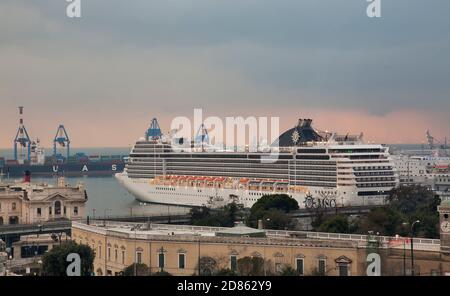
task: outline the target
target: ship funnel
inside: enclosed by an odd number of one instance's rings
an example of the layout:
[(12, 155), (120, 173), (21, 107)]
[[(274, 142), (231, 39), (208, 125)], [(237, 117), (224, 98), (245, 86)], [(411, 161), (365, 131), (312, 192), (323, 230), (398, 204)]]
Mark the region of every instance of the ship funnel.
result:
[(30, 183), (31, 181), (31, 172), (27, 170), (24, 174), (24, 183)]

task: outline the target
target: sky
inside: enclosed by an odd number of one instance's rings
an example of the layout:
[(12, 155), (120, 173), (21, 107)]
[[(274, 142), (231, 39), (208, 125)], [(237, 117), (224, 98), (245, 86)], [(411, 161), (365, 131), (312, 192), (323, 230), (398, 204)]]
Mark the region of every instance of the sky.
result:
[(366, 16), (367, 1), (360, 0), (81, 0), (82, 18), (74, 19), (66, 17), (66, 0), (1, 0), (0, 8), (0, 148), (10, 148), (17, 129), (18, 119), (17, 106), (25, 106), (25, 123), (32, 138), (39, 137), (44, 146), (50, 146), (59, 124), (65, 124), (74, 147), (128, 147), (144, 134), (153, 117), (157, 117), (164, 132), (168, 130), (174, 116), (192, 117), (194, 108), (202, 108), (205, 116), (279, 116), (281, 130), (293, 127), (299, 118), (313, 118), (315, 128), (343, 133), (364, 133), (366, 140), (382, 143), (424, 143), (427, 128), (438, 140), (450, 135), (450, 2), (445, 0), (381, 0), (381, 18), (370, 18)]

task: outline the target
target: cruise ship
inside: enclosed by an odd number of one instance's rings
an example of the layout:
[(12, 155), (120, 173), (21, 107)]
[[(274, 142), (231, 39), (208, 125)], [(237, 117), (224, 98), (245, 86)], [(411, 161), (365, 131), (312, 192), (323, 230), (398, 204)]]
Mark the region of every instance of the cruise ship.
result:
[[(299, 119), (295, 126), (281, 134), (275, 142), (269, 147), (253, 149), (217, 149), (209, 147), (205, 149), (208, 139), (208, 134), (201, 134), (200, 146), (198, 139), (180, 146), (184, 139), (174, 138), (162, 134), (155, 118), (145, 137), (138, 140), (132, 149), (124, 171), (115, 175), (119, 182), (141, 202), (176, 205), (218, 207), (231, 202), (235, 202), (249, 208), (262, 196), (272, 194), (286, 194), (297, 200), (300, 208), (335, 207), (382, 204), (391, 190), (398, 185), (399, 179), (387, 147), (380, 144), (364, 144), (362, 135), (341, 135), (321, 132), (313, 128), (311, 119)], [(279, 156), (272, 162), (263, 161), (275, 153)]]

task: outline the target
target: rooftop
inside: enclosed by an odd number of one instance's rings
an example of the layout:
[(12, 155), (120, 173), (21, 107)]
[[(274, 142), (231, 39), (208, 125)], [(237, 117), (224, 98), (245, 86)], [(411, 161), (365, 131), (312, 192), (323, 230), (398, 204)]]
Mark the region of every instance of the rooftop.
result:
[[(72, 222), (72, 228), (83, 230), (113, 237), (115, 236), (123, 238), (142, 240), (189, 241), (195, 241), (225, 243), (254, 244), (289, 246), (326, 247), (347, 248), (363, 248), (367, 247), (368, 236), (347, 234), (298, 231), (272, 230), (261, 230), (240, 226), (231, 228), (199, 226), (156, 224), (123, 222), (101, 221), (92, 221), (89, 225), (83, 222)], [(440, 240), (432, 239), (414, 238), (414, 249), (418, 250), (433, 251), (440, 251)], [(403, 248), (402, 244), (393, 244), (394, 240), (399, 239), (394, 237), (378, 236), (381, 248)], [(255, 233), (264, 233), (265, 237), (253, 235)], [(224, 236), (220, 234), (232, 234)]]
[(81, 200), (86, 199), (84, 187), (82, 184), (77, 184), (77, 186), (72, 186), (66, 183), (65, 183), (64, 179), (60, 178), (56, 185), (52, 185), (45, 183), (14, 182), (6, 182), (0, 183), (0, 197), (6, 197), (17, 196), (22, 197), (26, 200), (37, 201), (46, 200), (54, 196), (59, 195), (64, 196), (71, 199), (79, 199)]

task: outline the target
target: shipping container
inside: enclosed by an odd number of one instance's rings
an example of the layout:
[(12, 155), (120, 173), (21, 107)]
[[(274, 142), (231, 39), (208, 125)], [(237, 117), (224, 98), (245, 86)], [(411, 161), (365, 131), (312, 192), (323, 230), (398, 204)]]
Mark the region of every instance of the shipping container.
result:
[(100, 157), (95, 155), (96, 156), (89, 156), (89, 161), (92, 162), (98, 162), (100, 161)]

